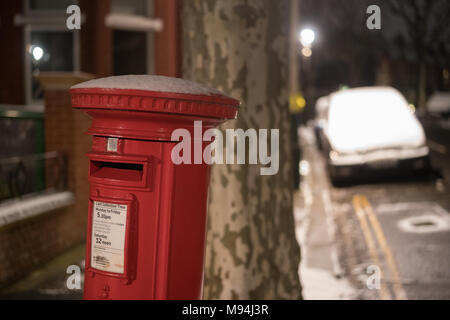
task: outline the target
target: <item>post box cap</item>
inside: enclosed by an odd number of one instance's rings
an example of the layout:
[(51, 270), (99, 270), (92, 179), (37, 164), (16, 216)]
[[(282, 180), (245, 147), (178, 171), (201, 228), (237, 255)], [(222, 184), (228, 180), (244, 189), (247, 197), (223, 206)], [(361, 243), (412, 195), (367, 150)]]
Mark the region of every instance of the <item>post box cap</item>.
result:
[(237, 117), (237, 108), (241, 105), (239, 101), (227, 96), (220, 91), (198, 83), (179, 78), (151, 75), (122, 75), (90, 80), (71, 87), (70, 92), (72, 96), (72, 104), (75, 108), (98, 109), (106, 109), (153, 112), (175, 113), (189, 115), (196, 115), (216, 118), (233, 119)]

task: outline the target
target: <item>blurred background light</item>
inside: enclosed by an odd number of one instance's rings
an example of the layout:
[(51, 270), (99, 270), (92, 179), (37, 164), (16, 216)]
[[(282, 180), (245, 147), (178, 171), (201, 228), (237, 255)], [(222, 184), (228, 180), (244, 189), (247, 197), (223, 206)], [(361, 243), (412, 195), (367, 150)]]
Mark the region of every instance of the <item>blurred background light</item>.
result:
[(307, 47), (311, 46), (315, 39), (315, 33), (312, 29), (308, 28), (306, 28), (301, 30), (299, 39), (302, 45), (306, 47)]
[(290, 107), (289, 105), (290, 110), (292, 113), (296, 113), (300, 112), (304, 109), (306, 105), (306, 101), (304, 97), (301, 93), (295, 93), (290, 96)]
[(305, 47), (303, 48), (302, 48), (301, 52), (303, 56), (308, 58), (309, 57), (312, 55), (312, 51), (309, 47)]
[(41, 47), (37, 46), (33, 46), (31, 52), (34, 60), (38, 61), (43, 57), (44, 53), (43, 49)]

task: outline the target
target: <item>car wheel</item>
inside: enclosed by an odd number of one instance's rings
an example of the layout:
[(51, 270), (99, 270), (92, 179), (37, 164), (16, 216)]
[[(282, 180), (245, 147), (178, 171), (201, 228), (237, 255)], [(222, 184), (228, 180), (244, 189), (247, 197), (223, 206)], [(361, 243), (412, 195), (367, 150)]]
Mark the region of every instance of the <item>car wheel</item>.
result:
[(344, 185), (346, 181), (346, 180), (343, 176), (339, 174), (339, 171), (337, 167), (332, 165), (328, 165), (328, 169), (330, 178), (330, 180), (333, 186), (339, 187)]
[(425, 176), (429, 175), (432, 171), (432, 168), (431, 163), (429, 157), (427, 157), (420, 161), (424, 161), (424, 164), (418, 168), (415, 168), (413, 169), (415, 174), (421, 176)]

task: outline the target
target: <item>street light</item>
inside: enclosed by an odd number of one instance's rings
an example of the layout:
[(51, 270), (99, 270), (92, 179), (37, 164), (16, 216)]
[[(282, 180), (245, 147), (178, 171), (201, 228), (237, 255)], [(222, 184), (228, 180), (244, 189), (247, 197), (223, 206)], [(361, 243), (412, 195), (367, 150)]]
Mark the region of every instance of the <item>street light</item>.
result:
[(302, 46), (301, 52), (302, 54), (305, 58), (309, 58), (312, 54), (312, 52), (311, 48), (313, 43), (315, 39), (315, 33), (312, 29), (308, 28), (305, 28), (300, 31), (299, 38), (299, 40)]
[(315, 33), (312, 29), (308, 28), (305, 28), (301, 30), (299, 37), (299, 39), (301, 43), (304, 47), (310, 47), (314, 41), (315, 39)]
[(311, 56), (312, 55), (312, 51), (310, 47), (303, 47), (301, 51), (302, 55), (307, 58)]
[(37, 46), (32, 46), (31, 51), (32, 56), (35, 61), (38, 61), (43, 57), (44, 53), (43, 49), (41, 47)]

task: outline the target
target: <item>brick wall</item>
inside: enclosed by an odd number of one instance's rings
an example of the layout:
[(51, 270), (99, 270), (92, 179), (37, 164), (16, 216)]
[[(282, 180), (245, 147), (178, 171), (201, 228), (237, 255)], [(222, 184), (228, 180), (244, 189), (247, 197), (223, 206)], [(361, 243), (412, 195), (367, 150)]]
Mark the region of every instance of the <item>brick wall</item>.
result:
[(69, 248), (85, 240), (88, 204), (88, 184), (87, 180), (88, 166), (88, 161), (85, 154), (90, 150), (91, 142), (91, 136), (83, 134), (90, 125), (90, 119), (80, 111), (72, 109), (68, 89), (71, 85), (92, 78), (88, 75), (51, 75), (40, 76), (45, 92), (45, 139), (46, 151), (58, 151), (67, 155), (68, 187), (75, 195), (75, 201), (73, 205), (4, 227), (0, 231), (0, 287), (19, 279)]

